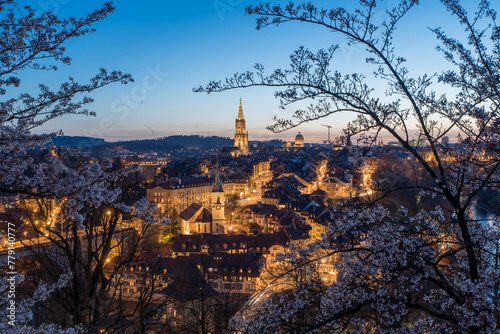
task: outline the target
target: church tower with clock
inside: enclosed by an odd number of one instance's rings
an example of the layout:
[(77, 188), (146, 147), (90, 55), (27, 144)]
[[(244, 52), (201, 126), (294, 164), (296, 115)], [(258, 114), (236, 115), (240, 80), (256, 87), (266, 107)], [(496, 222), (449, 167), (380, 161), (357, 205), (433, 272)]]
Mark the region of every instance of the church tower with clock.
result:
[(225, 202), (223, 184), (220, 178), (220, 174), (218, 158), (217, 157), (216, 172), (215, 179), (211, 193), (212, 219), (212, 233), (217, 234), (222, 234), (226, 232), (224, 230), (225, 226), (224, 206)]

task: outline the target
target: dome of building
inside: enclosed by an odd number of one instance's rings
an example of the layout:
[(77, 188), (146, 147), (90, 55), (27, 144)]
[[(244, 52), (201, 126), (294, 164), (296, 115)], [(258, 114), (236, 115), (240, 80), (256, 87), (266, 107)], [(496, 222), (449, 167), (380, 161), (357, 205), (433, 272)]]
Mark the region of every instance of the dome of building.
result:
[(304, 139), (303, 135), (299, 132), (295, 138), (295, 147), (304, 147)]

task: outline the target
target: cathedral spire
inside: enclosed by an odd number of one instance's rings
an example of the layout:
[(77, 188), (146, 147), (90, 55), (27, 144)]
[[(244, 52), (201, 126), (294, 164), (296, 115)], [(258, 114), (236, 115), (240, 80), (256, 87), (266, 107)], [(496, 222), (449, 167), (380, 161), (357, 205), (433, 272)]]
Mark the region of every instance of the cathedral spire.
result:
[(242, 104), (242, 99), (240, 96), (240, 102), (238, 116), (238, 120), (240, 120), (244, 119)]
[(243, 113), (242, 100), (240, 96), (240, 102), (238, 116), (235, 121), (235, 128), (234, 147), (237, 147), (239, 149), (237, 153), (235, 153), (237, 156), (242, 154), (245, 155), (249, 154), (248, 143), (248, 133), (246, 129), (245, 121)]

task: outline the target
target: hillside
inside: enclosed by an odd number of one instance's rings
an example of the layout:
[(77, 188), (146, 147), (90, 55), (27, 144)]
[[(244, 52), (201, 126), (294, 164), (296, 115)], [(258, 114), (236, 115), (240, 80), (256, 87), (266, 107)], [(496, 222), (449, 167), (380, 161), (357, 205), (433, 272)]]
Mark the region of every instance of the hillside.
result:
[[(144, 152), (149, 151), (162, 152), (176, 150), (209, 150), (233, 145), (233, 139), (226, 137), (210, 136), (188, 135), (174, 135), (172, 136), (156, 139), (138, 140), (114, 142), (106, 142), (102, 139), (97, 138), (85, 137), (57, 136), (52, 139), (53, 144), (59, 147), (63, 146), (68, 147), (80, 148), (85, 150), (90, 149), (96, 151), (109, 151), (126, 150), (134, 152)], [(281, 146), (282, 142), (274, 140), (265, 143), (272, 146)], [(260, 143), (257, 141), (249, 141), (250, 145)]]

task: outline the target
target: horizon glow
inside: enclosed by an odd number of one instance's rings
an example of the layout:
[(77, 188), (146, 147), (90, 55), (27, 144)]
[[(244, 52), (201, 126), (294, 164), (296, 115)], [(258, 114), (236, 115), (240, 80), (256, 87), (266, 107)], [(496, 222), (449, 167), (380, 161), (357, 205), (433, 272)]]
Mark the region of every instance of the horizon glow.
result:
[[(56, 131), (62, 129), (65, 135), (98, 137), (110, 141), (159, 138), (178, 134), (234, 137), (234, 121), (237, 115), (240, 95), (243, 100), (243, 108), (250, 141), (279, 139), (292, 142), (299, 131), (304, 135), (306, 143), (316, 143), (327, 139), (328, 130), (320, 124), (330, 125), (332, 138), (338, 136), (347, 122), (355, 118), (354, 114), (336, 114), (276, 135), (264, 128), (271, 124), (273, 115), (285, 116), (293, 113), (294, 108), (290, 107), (285, 111), (279, 108), (279, 101), (274, 98), (272, 89), (257, 88), (241, 89), (210, 95), (193, 93), (192, 89), (213, 80), (222, 80), (235, 73), (253, 69), (255, 63), (262, 63), (269, 72), (277, 68), (288, 68), (290, 53), (302, 45), (314, 51), (335, 44), (341, 45), (332, 68), (344, 73), (372, 73), (376, 68), (365, 63), (366, 53), (358, 47), (349, 48), (341, 36), (315, 26), (293, 23), (255, 31), (255, 17), (244, 14), (245, 6), (259, 1), (213, 1), (168, 2), (160, 1), (140, 2), (126, 0), (115, 3), (116, 11), (107, 19), (96, 25), (97, 33), (67, 42), (67, 53), (72, 59), (71, 66), (61, 66), (57, 72), (45, 73), (23, 73), (20, 91), (36, 92), (38, 82), (56, 87), (70, 76), (84, 83), (101, 67), (111, 70), (118, 69), (132, 74), (136, 82), (125, 86), (117, 84), (105, 88), (92, 95), (96, 102), (90, 108), (97, 113), (96, 117), (71, 116), (52, 121), (38, 129), (37, 133)], [(462, 32), (460, 27), (437, 1), (418, 5), (402, 20), (394, 37), (395, 53), (407, 58), (407, 67), (414, 76), (442, 71), (450, 66), (435, 48), (438, 42), (429, 29), (441, 26), (451, 35)], [(52, 9), (58, 16), (83, 16), (104, 2), (54, 1), (56, 7), (46, 8), (44, 0), (33, 6), (36, 10)], [(351, 7), (358, 5), (339, 1), (314, 1), (328, 8), (341, 5)], [(380, 19), (384, 19), (384, 10), (397, 1), (385, 1), (386, 7), (380, 8)], [(384, 87), (374, 81), (378, 94), (384, 98)], [(392, 141), (388, 135), (383, 137), (384, 142)], [(289, 1), (274, 1), (283, 5)]]

